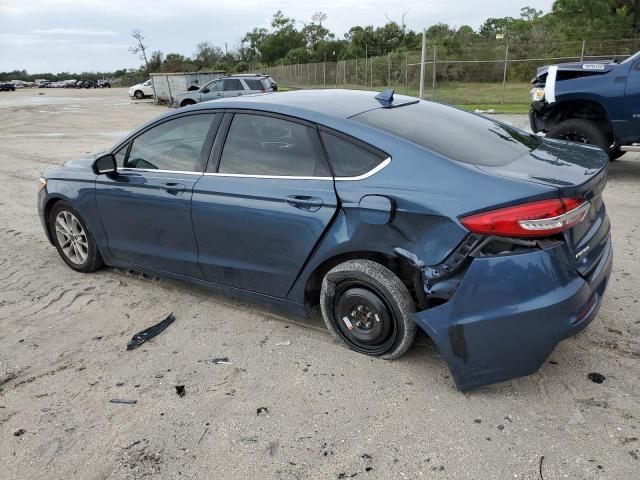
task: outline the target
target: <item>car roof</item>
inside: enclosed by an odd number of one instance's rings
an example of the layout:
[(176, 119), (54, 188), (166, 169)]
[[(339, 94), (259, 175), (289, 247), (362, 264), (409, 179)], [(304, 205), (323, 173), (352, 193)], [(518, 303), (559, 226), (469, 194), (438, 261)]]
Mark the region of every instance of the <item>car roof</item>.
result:
[[(318, 90), (306, 90), (249, 95), (214, 100), (200, 103), (188, 108), (196, 110), (216, 108), (227, 109), (250, 109), (290, 115), (316, 122), (318, 115), (341, 119), (347, 119), (353, 116), (373, 109), (382, 108), (383, 104), (375, 98), (378, 92), (340, 89), (320, 89)], [(392, 107), (410, 102), (417, 101), (415, 98), (402, 95), (394, 95)]]

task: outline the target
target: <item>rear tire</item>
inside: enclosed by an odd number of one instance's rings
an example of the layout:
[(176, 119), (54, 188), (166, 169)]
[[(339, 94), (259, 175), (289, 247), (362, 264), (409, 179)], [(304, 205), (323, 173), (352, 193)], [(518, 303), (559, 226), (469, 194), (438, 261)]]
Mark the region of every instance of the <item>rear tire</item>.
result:
[(139, 100), (144, 99), (144, 93), (140, 90), (138, 90), (134, 92), (134, 97)]
[(49, 227), (52, 238), (58, 252), (67, 265), (74, 270), (85, 273), (93, 272), (103, 267), (104, 263), (96, 244), (84, 221), (76, 211), (67, 203), (63, 201), (58, 201), (51, 210), (49, 218)]
[(410, 293), (400, 279), (391, 271), (382, 265), (368, 260), (350, 260), (335, 267), (326, 274), (322, 284), (320, 303), (324, 321), (329, 331), (339, 343), (354, 351), (368, 355), (390, 360), (399, 358), (410, 348), (415, 338), (417, 327), (411, 316), (416, 310)]
[(625, 152), (619, 152), (618, 148), (612, 147), (612, 142), (608, 135), (595, 122), (580, 118), (571, 118), (560, 123), (551, 128), (547, 134), (549, 138), (559, 139), (571, 141), (579, 143), (590, 144), (601, 147), (609, 155), (609, 159), (613, 161), (621, 156)]

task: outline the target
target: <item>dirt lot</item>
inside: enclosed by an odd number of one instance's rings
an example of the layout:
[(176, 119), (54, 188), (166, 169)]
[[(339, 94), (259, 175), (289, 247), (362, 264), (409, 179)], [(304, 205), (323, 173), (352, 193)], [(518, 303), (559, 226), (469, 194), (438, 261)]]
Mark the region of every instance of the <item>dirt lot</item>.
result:
[[(109, 269), (87, 276), (68, 269), (45, 239), (36, 211), (37, 178), (48, 166), (106, 148), (137, 125), (167, 110), (150, 102), (130, 102), (125, 90), (45, 90), (0, 92), (0, 476), (9, 479), (225, 478), (389, 479), (394, 478), (475, 479), (631, 479), (640, 477), (640, 253), (640, 158), (628, 155), (611, 166), (606, 198), (613, 226), (615, 261), (613, 277), (598, 318), (584, 333), (561, 344), (538, 374), (462, 394), (455, 389), (444, 362), (424, 338), (400, 361), (387, 362), (352, 353), (336, 345), (316, 320), (305, 324), (190, 286)], [(158, 337), (135, 351), (125, 351), (131, 335), (166, 317), (172, 311), (178, 320)], [(586, 377), (592, 371), (607, 377), (598, 385)], [(229, 357), (233, 365), (213, 364), (214, 357)], [(132, 405), (109, 403), (114, 398), (138, 400)], [(176, 395), (175, 385), (186, 385), (186, 397)], [(523, 117), (509, 117), (510, 121), (523, 124)]]

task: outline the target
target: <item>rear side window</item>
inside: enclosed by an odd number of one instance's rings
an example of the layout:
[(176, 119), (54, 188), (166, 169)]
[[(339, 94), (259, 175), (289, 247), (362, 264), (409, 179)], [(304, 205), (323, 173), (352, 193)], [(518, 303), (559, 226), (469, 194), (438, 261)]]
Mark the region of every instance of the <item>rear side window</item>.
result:
[(335, 176), (338, 177), (356, 177), (368, 173), (385, 160), (386, 156), (381, 154), (375, 154), (348, 141), (331, 134), (325, 132), (321, 132), (321, 138), (326, 150)]
[(265, 89), (260, 79), (244, 79), (245, 83), (246, 83), (250, 90), (261, 90)]
[(328, 169), (324, 163), (317, 158), (309, 127), (293, 122), (273, 117), (250, 114), (235, 114), (222, 152), (219, 169), (219, 173), (252, 175), (321, 177), (330, 176)]
[(225, 79), (224, 82), (224, 90), (227, 91), (233, 91), (244, 90), (244, 88), (242, 84), (239, 79)]
[(199, 114), (182, 117), (165, 122), (147, 131), (134, 139), (124, 166), (128, 168), (151, 169), (178, 171), (199, 171), (199, 156), (207, 134), (216, 114)]
[(409, 140), (456, 161), (482, 166), (502, 166), (527, 155), (541, 145), (542, 140), (537, 137), (497, 123), (489, 119), (440, 104), (428, 102), (420, 102), (415, 104), (394, 108), (381, 108), (363, 113), (350, 118)]

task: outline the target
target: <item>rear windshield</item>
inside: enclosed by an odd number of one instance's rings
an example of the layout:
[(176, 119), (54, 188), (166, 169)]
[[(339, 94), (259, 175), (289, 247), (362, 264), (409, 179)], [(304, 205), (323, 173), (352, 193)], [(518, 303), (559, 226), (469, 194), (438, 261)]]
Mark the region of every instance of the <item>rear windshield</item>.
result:
[(494, 122), (486, 118), (443, 105), (429, 102), (420, 102), (395, 108), (380, 108), (359, 114), (351, 119), (388, 132), (411, 141), (456, 161), (482, 166), (501, 166), (523, 157), (539, 147), (542, 142), (540, 138)]

